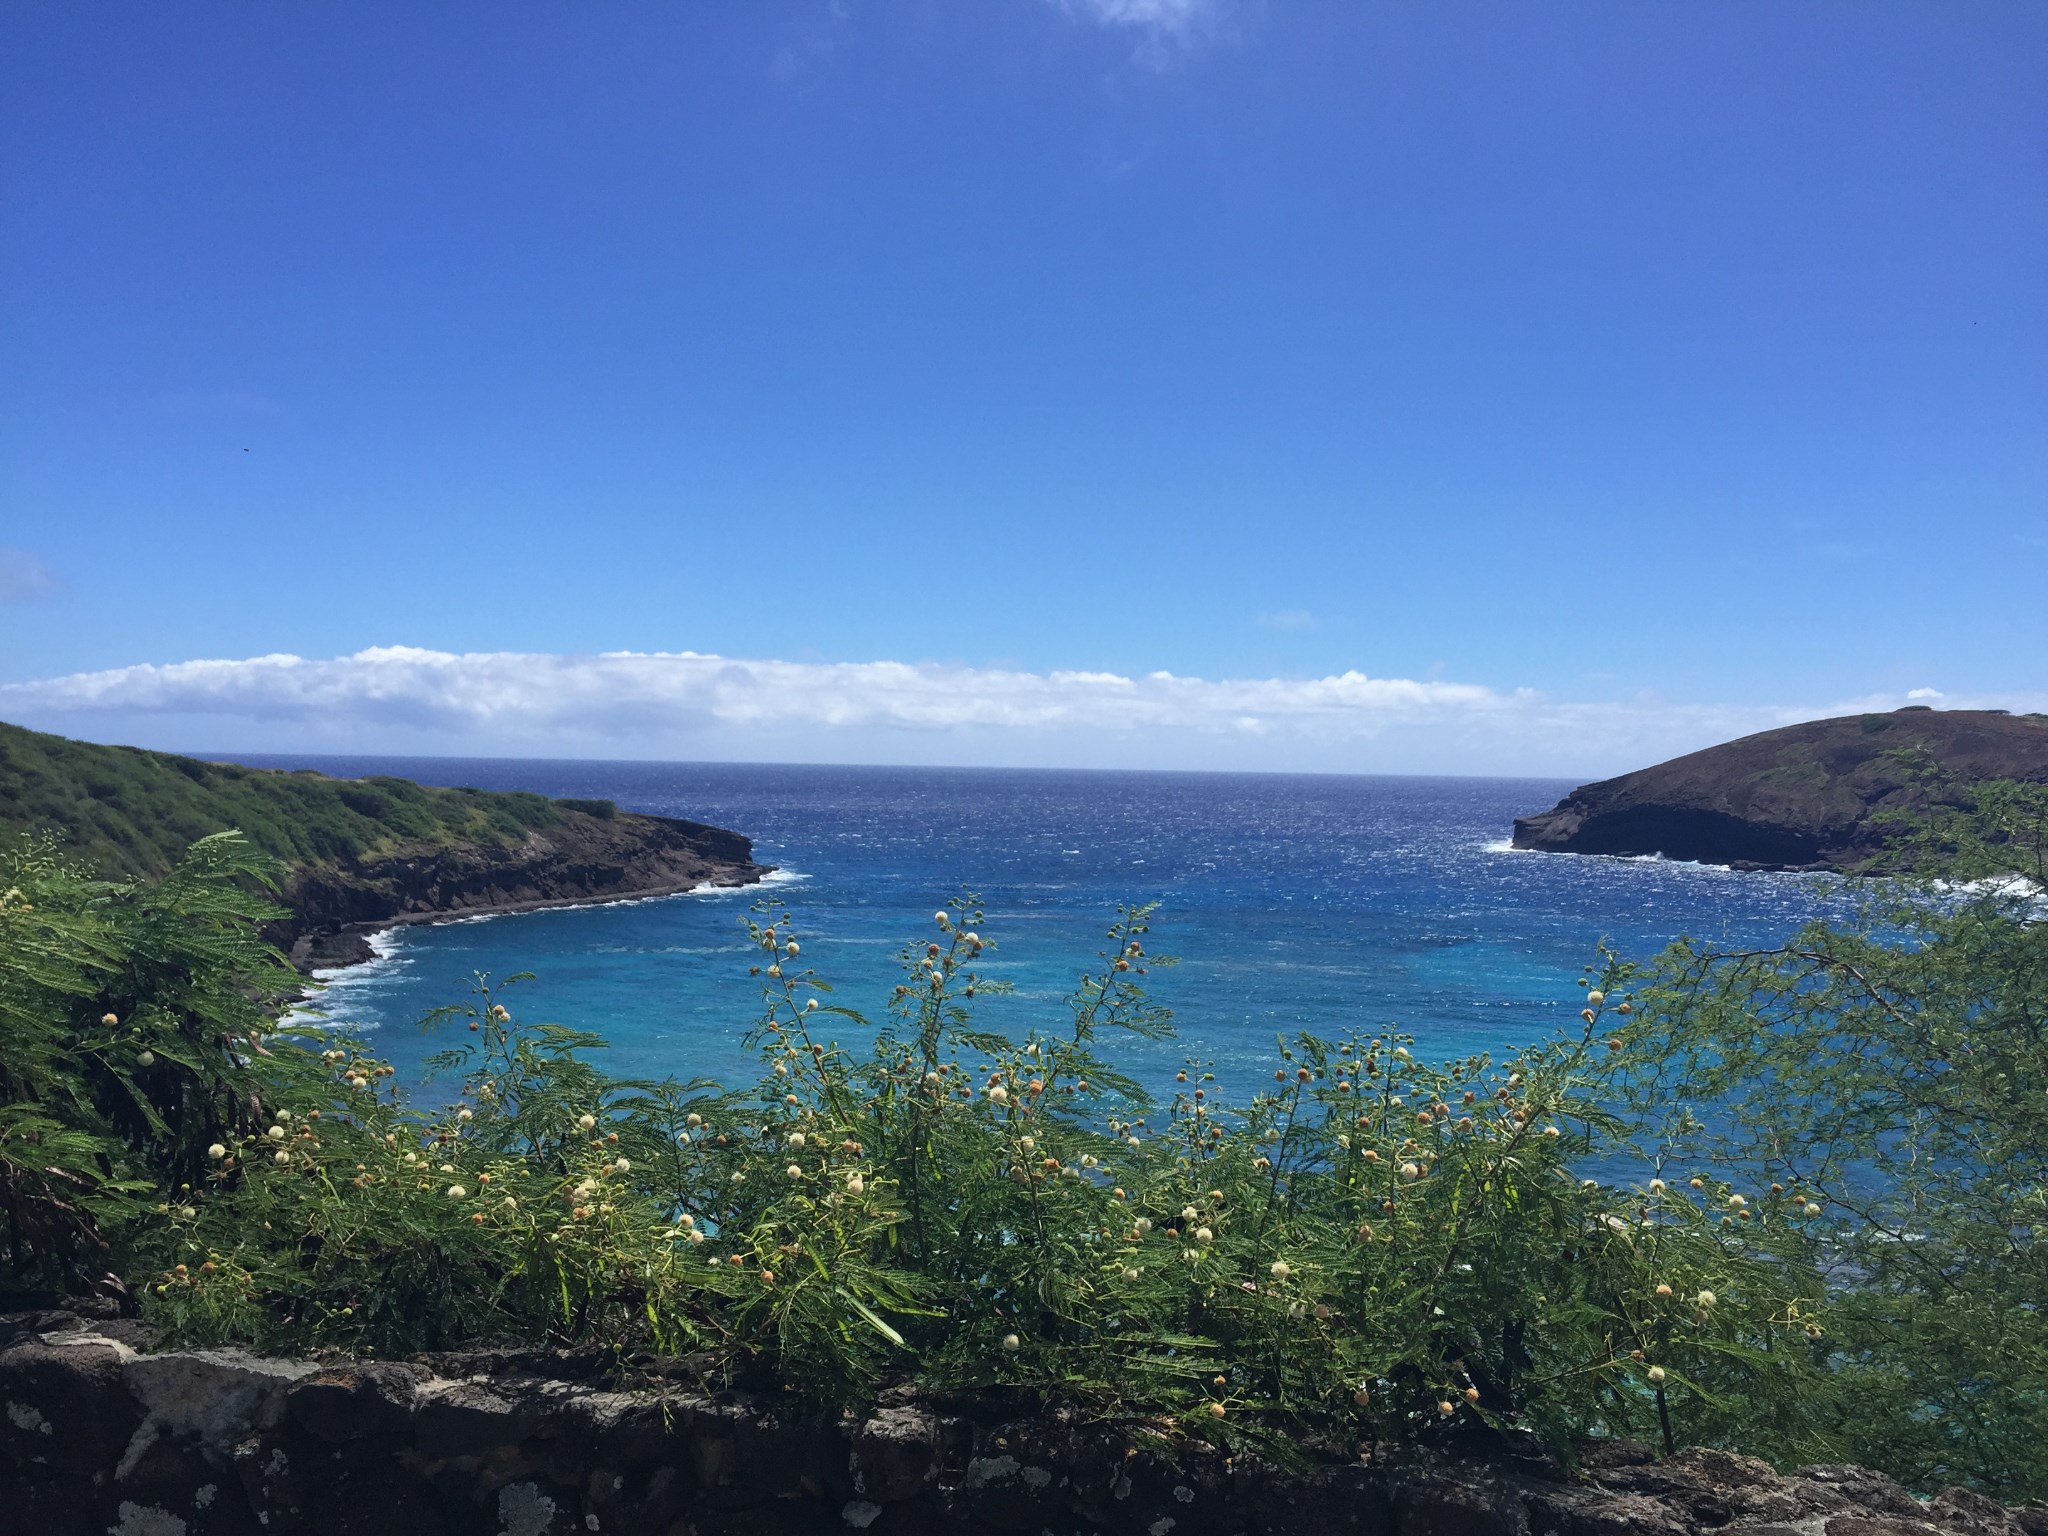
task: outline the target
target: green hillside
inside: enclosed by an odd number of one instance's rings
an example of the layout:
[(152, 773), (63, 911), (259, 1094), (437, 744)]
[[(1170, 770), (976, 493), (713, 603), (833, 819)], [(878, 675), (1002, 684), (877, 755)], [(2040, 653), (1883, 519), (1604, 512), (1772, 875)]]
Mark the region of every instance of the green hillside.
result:
[(553, 801), (532, 793), (430, 788), (388, 777), (341, 781), (309, 770), (293, 772), (249, 768), (134, 748), (89, 744), (0, 723), (0, 833), (55, 831), (65, 850), (91, 860), (106, 874), (163, 874), (197, 838), (238, 827), (256, 847), (286, 864), (348, 863), (405, 845), (463, 843), (502, 846), (561, 821), (564, 809), (609, 818), (611, 802)]

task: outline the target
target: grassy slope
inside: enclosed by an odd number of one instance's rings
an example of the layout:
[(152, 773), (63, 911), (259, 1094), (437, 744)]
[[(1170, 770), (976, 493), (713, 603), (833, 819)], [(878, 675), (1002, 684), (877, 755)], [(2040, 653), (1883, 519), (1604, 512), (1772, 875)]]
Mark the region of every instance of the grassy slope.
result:
[(25, 831), (56, 831), (67, 850), (95, 862), (104, 874), (160, 874), (198, 837), (237, 827), (257, 846), (285, 863), (311, 864), (347, 861), (405, 845), (471, 842), (499, 846), (560, 821), (558, 805), (609, 816), (609, 802), (555, 802), (531, 793), (429, 788), (396, 779), (337, 780), (315, 773), (259, 770), (132, 748), (84, 743), (0, 723), (0, 836)]

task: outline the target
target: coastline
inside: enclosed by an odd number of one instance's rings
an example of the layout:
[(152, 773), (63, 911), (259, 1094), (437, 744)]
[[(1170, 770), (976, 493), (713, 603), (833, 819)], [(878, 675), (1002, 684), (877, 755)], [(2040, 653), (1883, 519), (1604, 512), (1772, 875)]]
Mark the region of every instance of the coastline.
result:
[(370, 936), (395, 928), (433, 925), (563, 908), (608, 906), (761, 884), (777, 867), (751, 864), (706, 876), (664, 881), (643, 888), (561, 896), (489, 901), (460, 906), (401, 912), (378, 918), (344, 924), (334, 930), (310, 932), (296, 938), (287, 956), (300, 974), (317, 981), (316, 972), (334, 973), (379, 958)]

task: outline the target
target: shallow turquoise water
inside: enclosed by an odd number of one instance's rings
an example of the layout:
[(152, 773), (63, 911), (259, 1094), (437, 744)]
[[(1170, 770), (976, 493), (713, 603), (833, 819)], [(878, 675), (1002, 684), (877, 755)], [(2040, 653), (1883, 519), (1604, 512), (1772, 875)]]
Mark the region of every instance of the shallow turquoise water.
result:
[(1175, 1010), (1181, 1039), (1122, 1053), (1155, 1079), (1188, 1054), (1214, 1061), (1225, 1084), (1249, 1093), (1267, 1066), (1275, 1033), (1396, 1025), (1443, 1058), (1531, 1041), (1572, 1020), (1580, 1004), (1575, 979), (1604, 939), (1625, 954), (1647, 955), (1678, 934), (1746, 942), (1783, 935), (1825, 901), (1814, 880), (1670, 863), (1516, 853), (1505, 848), (1513, 816), (1546, 808), (1571, 786), (1558, 781), (465, 760), (258, 757), (250, 762), (618, 800), (626, 808), (707, 820), (751, 835), (761, 860), (783, 868), (772, 887), (415, 927), (390, 934), (386, 959), (340, 973), (321, 1001), (331, 1018), (377, 1033), (377, 1049), (410, 1069), (434, 1046), (413, 1025), (431, 1007), (463, 998), (472, 973), (536, 972), (513, 996), (522, 1013), (594, 1030), (611, 1042), (609, 1068), (625, 1074), (751, 1077), (740, 1041), (758, 1006), (740, 919), (763, 896), (793, 911), (807, 961), (838, 988), (834, 1001), (881, 1014), (900, 945), (932, 933), (931, 912), (966, 885), (983, 895), (994, 950), (983, 969), (1015, 983), (1014, 994), (986, 1000), (985, 1023), (1014, 1033), (1058, 1023), (1079, 967), (1096, 951), (1117, 901), (1161, 901), (1151, 950), (1184, 958), (1152, 974), (1155, 994)]

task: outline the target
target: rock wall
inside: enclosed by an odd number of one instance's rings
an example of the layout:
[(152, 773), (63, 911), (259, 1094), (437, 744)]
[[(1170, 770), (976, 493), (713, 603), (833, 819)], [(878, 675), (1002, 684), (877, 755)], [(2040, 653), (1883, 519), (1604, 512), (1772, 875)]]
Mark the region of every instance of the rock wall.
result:
[(280, 1536), (301, 1532), (329, 1536), (544, 1536), (581, 1531), (654, 1536), (925, 1536), (1006, 1533), (1125, 1536), (1617, 1536), (1739, 1536), (2048, 1536), (2048, 1507), (2012, 1511), (1960, 1489), (1921, 1503), (1884, 1476), (1848, 1467), (1813, 1467), (1782, 1477), (1759, 1460), (1698, 1450), (1661, 1462), (1630, 1442), (1594, 1446), (1577, 1481), (1538, 1461), (1415, 1453), (1377, 1466), (1361, 1460), (1291, 1472), (1197, 1448), (1176, 1456), (1135, 1444), (1127, 1430), (994, 1401), (898, 1400), (859, 1422), (804, 1423), (746, 1395), (615, 1391), (574, 1375), (572, 1362), (536, 1355), (336, 1364), (261, 1358), (234, 1350), (150, 1353), (140, 1325), (43, 1313), (0, 1318), (0, 1536)]
[(558, 824), (529, 833), (522, 842), (504, 847), (469, 844), (423, 847), (378, 858), (297, 868), (289, 873), (279, 894), (289, 913), (266, 932), (303, 969), (357, 963), (373, 955), (364, 934), (393, 924), (671, 894), (705, 885), (738, 886), (758, 882), (769, 870), (753, 861), (751, 840), (724, 829), (674, 818), (622, 813), (601, 817), (565, 811)]

